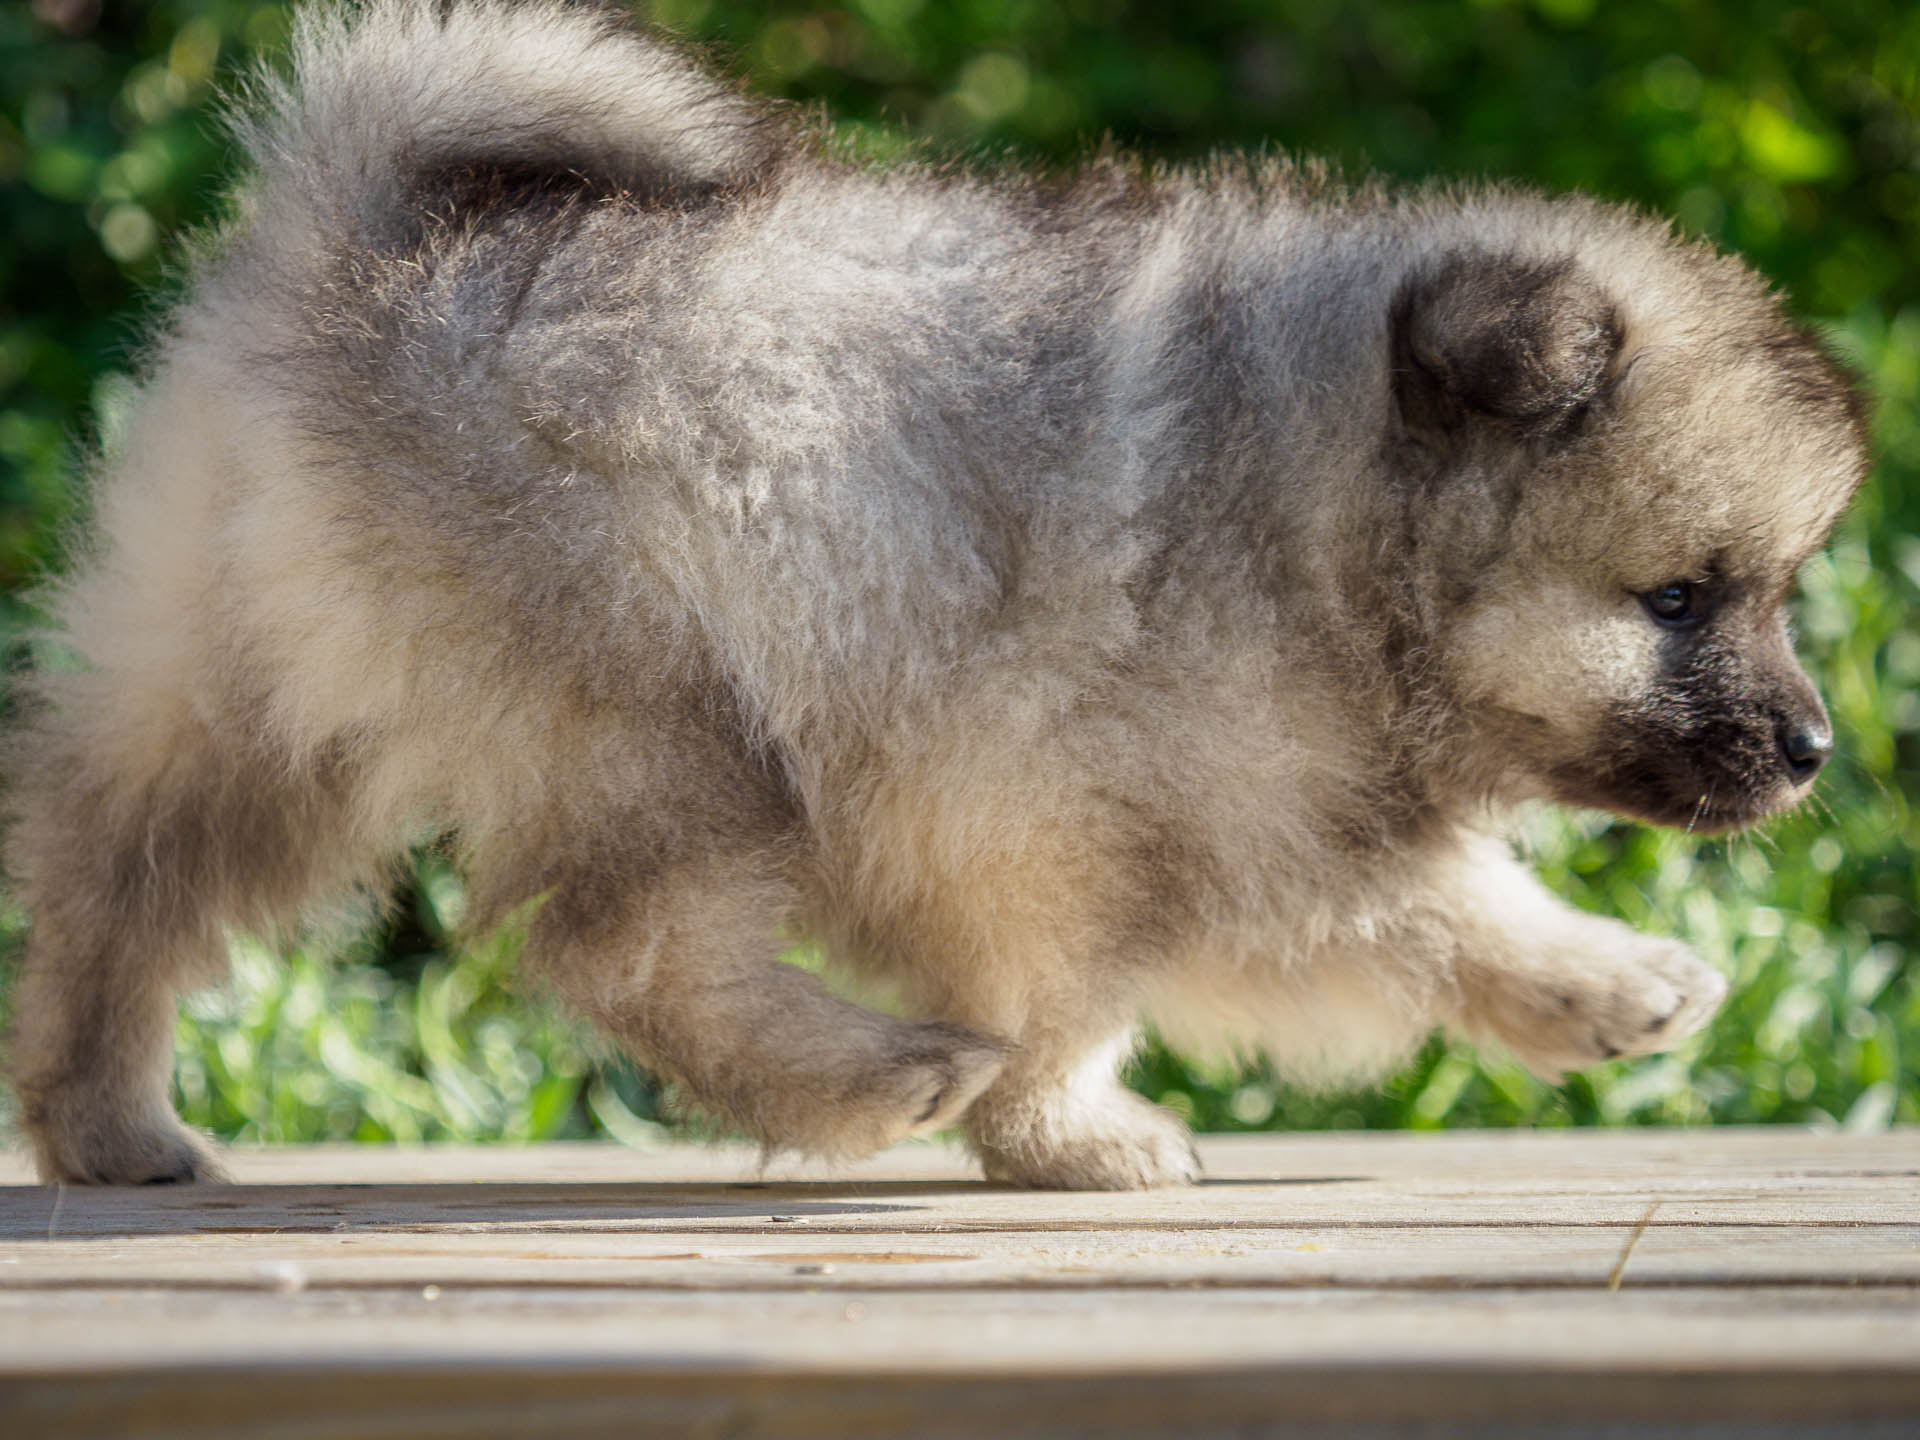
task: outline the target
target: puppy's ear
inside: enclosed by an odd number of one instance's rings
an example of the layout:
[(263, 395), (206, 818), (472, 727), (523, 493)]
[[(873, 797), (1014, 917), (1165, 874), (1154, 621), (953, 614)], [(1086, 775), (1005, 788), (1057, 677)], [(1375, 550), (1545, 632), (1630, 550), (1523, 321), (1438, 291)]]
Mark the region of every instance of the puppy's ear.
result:
[(1617, 311), (1598, 285), (1570, 260), (1542, 262), (1482, 254), (1453, 257), (1407, 283), (1396, 298), (1391, 317), (1396, 392), (1403, 419), (1413, 429), (1450, 429), (1488, 418), (1533, 434), (1549, 433), (1580, 412), (1601, 390), (1623, 339)]

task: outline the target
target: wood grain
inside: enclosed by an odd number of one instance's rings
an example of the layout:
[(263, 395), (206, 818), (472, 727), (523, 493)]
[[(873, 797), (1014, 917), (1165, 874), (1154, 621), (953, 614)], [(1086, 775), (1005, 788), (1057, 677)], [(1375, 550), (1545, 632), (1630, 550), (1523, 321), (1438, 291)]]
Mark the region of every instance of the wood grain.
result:
[(1920, 1134), (1858, 1136), (1766, 1131), (1216, 1137), (1202, 1142), (1209, 1184), (1149, 1195), (1059, 1195), (985, 1186), (956, 1152), (918, 1145), (824, 1177), (726, 1149), (640, 1153), (596, 1146), (398, 1150), (310, 1148), (235, 1153), (233, 1186), (114, 1191), (33, 1187), (15, 1159), (0, 1177), (0, 1433), (274, 1435), (1202, 1433), (1434, 1433), (1421, 1425), (1507, 1425), (1517, 1434), (1574, 1434), (1569, 1425), (1722, 1426), (1729, 1437), (1791, 1422), (1836, 1435), (1920, 1435)]

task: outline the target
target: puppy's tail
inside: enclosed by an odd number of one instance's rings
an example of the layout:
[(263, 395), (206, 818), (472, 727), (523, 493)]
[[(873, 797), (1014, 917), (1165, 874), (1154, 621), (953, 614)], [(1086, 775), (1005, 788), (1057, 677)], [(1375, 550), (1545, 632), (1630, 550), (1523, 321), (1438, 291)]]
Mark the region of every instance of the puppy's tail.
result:
[(326, 250), (357, 243), (381, 248), (408, 243), (437, 194), (492, 171), (521, 180), (573, 179), (645, 194), (695, 194), (747, 178), (766, 163), (775, 145), (766, 113), (661, 42), (638, 31), (610, 5), (552, 0), (326, 0), (299, 13), (291, 40), (291, 77), (261, 73), (240, 97), (233, 124), (258, 169), (261, 203), (252, 207), (255, 224), (295, 223)]

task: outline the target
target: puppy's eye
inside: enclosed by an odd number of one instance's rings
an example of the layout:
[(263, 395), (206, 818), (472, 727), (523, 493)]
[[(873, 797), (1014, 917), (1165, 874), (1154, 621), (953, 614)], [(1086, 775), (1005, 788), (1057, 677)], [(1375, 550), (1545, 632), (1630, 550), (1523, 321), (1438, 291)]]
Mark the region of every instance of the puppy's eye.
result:
[(1698, 588), (1694, 583), (1675, 581), (1644, 593), (1640, 599), (1657, 622), (1667, 627), (1680, 628), (1695, 624), (1702, 618), (1698, 603)]

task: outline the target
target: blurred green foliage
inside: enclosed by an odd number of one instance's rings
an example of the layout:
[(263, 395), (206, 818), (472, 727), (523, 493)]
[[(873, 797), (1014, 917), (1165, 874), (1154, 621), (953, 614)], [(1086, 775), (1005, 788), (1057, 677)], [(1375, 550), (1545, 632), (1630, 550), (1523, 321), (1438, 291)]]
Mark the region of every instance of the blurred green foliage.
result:
[[(1749, 837), (1711, 842), (1583, 817), (1533, 816), (1528, 840), (1549, 881), (1579, 904), (1692, 940), (1737, 976), (1733, 998), (1711, 1031), (1675, 1055), (1602, 1067), (1558, 1087), (1440, 1040), (1388, 1086), (1354, 1096), (1311, 1096), (1277, 1086), (1259, 1064), (1195, 1065), (1153, 1046), (1133, 1067), (1135, 1083), (1205, 1128), (1825, 1120), (1866, 1127), (1920, 1119), (1915, 783), (1920, 764), (1920, 9), (1902, 0), (1614, 0), (1224, 0), (1186, 7), (1113, 0), (854, 0), (845, 5), (658, 0), (656, 19), (710, 47), (761, 90), (819, 107), (855, 151), (886, 155), (908, 148), (1064, 164), (1106, 140), (1172, 157), (1264, 143), (1402, 177), (1488, 176), (1591, 191), (1658, 210), (1758, 264), (1861, 372), (1877, 403), (1878, 467), (1827, 556), (1808, 568), (1799, 613), (1804, 646), (1831, 700), (1843, 748), (1812, 806)], [(144, 315), (165, 299), (169, 237), (214, 212), (231, 157), (208, 107), (219, 81), (284, 40), (286, 7), (243, 0), (35, 0), (0, 8), (0, 625), (14, 638), (29, 608), (21, 586), (57, 563), (59, 536), (76, 509), (75, 459), (124, 394)], [(283, 958), (237, 943), (233, 984), (192, 1002), (180, 1026), (180, 1100), (188, 1118), (228, 1135), (257, 1139), (617, 1136), (641, 1144), (661, 1135), (659, 1098), (644, 1079), (545, 1010), (505, 998), (511, 937), (461, 950), (450, 942), (459, 880), (427, 854), (396, 916)], [(23, 917), (10, 911), (0, 923), (16, 943)]]

